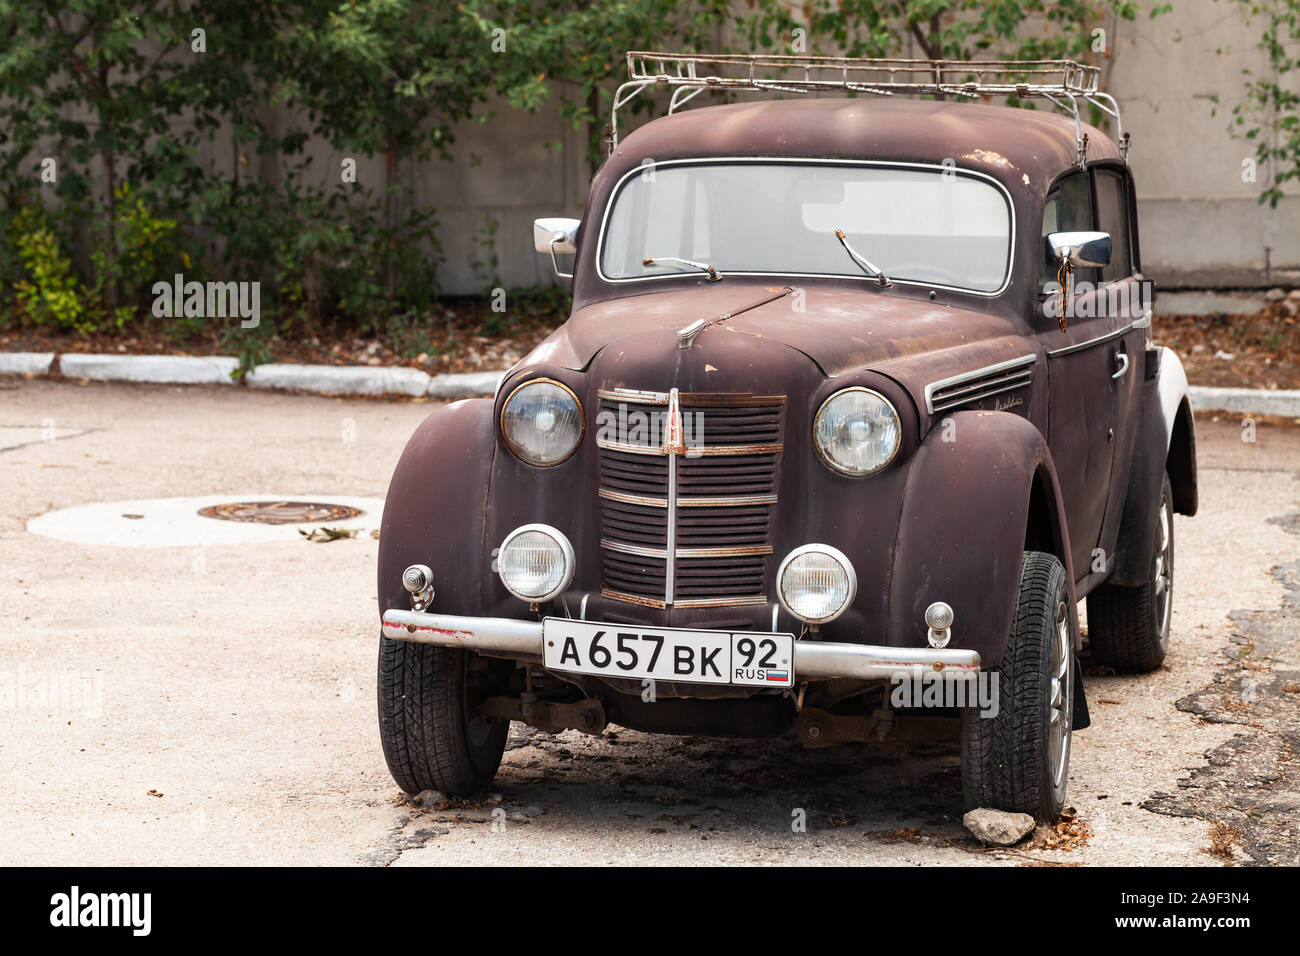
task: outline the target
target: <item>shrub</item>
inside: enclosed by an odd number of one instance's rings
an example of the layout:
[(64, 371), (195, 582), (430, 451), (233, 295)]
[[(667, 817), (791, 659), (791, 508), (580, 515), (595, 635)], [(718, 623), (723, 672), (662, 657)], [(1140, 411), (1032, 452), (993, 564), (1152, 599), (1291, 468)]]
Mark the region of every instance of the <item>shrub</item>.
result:
[(37, 206), (25, 206), (11, 219), (8, 229), (8, 239), (21, 270), (13, 285), (17, 307), (26, 320), (36, 325), (87, 332), (94, 330), (94, 319), (88, 317), (83, 301), (84, 293), (74, 274), (71, 260), (62, 247), (46, 213)]

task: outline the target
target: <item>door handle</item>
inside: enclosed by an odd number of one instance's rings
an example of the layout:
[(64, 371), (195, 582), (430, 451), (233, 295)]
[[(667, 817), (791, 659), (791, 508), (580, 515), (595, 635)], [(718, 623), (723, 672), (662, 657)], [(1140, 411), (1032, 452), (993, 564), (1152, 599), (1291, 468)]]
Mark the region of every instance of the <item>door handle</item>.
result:
[(1128, 370), (1129, 366), (1129, 358), (1126, 352), (1122, 351), (1117, 351), (1114, 356), (1118, 366), (1118, 368), (1111, 377), (1114, 379), (1118, 379), (1124, 375)]

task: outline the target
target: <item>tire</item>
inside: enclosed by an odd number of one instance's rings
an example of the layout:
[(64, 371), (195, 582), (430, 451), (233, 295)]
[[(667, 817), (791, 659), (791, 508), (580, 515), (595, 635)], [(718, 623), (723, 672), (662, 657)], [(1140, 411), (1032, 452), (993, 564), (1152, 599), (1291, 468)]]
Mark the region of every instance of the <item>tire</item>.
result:
[(997, 714), (984, 718), (976, 707), (962, 709), (962, 777), (966, 809), (989, 808), (1029, 814), (1042, 821), (1056, 821), (1064, 805), (1067, 788), (1075, 673), (1069, 594), (1065, 569), (1055, 556), (1039, 552), (1024, 553), (1017, 603), (1008, 643), (1000, 666), (988, 672), (997, 675)]
[(396, 784), (410, 796), (431, 789), (455, 797), (480, 793), (490, 785), (502, 759), (510, 722), (480, 718), (472, 712), (477, 700), (469, 681), (468, 652), (381, 637), (378, 667), (378, 710), (381, 741), (386, 762)]
[(1167, 474), (1163, 478), (1156, 532), (1157, 538), (1147, 581), (1139, 587), (1124, 587), (1108, 584), (1097, 587), (1087, 598), (1088, 627), (1092, 661), (1120, 673), (1144, 673), (1157, 669), (1165, 659), (1169, 645), (1173, 592), (1174, 549), (1172, 496), (1170, 480)]

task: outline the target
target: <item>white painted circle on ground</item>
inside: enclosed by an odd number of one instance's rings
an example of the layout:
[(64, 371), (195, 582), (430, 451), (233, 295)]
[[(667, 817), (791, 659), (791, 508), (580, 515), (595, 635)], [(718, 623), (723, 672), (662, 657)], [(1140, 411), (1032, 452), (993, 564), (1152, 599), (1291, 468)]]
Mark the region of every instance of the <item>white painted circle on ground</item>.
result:
[[(194, 547), (297, 540), (304, 540), (301, 532), (325, 527), (357, 531), (358, 538), (380, 528), (383, 499), (299, 493), (281, 495), (233, 494), (134, 500), (84, 505), (45, 513), (27, 522), (28, 532), (72, 543), (134, 547)], [(274, 503), (279, 502), (308, 502), (359, 509), (363, 514), (351, 518), (277, 524), (225, 520), (199, 515), (200, 509), (235, 503)]]

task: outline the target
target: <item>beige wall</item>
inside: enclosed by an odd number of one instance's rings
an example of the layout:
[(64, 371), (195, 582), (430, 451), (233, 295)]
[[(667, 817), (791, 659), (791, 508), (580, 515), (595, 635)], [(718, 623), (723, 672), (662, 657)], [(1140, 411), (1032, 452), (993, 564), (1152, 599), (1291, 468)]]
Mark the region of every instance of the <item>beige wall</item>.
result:
[[(1270, 171), (1260, 168), (1254, 184), (1242, 181), (1242, 160), (1254, 155), (1254, 144), (1232, 139), (1227, 132), (1232, 105), (1240, 101), (1243, 67), (1263, 73), (1268, 63), (1255, 46), (1263, 24), (1243, 24), (1234, 4), (1204, 0), (1180, 0), (1171, 15), (1138, 22), (1122, 40), (1110, 81), (1135, 142), (1129, 158), (1137, 181), (1144, 270), (1166, 285), (1246, 286), (1300, 282), (1300, 197), (1295, 190), (1274, 210), (1257, 202)], [(1217, 117), (1212, 115), (1214, 95), (1221, 99)], [(1217, 48), (1232, 51), (1219, 56)]]

